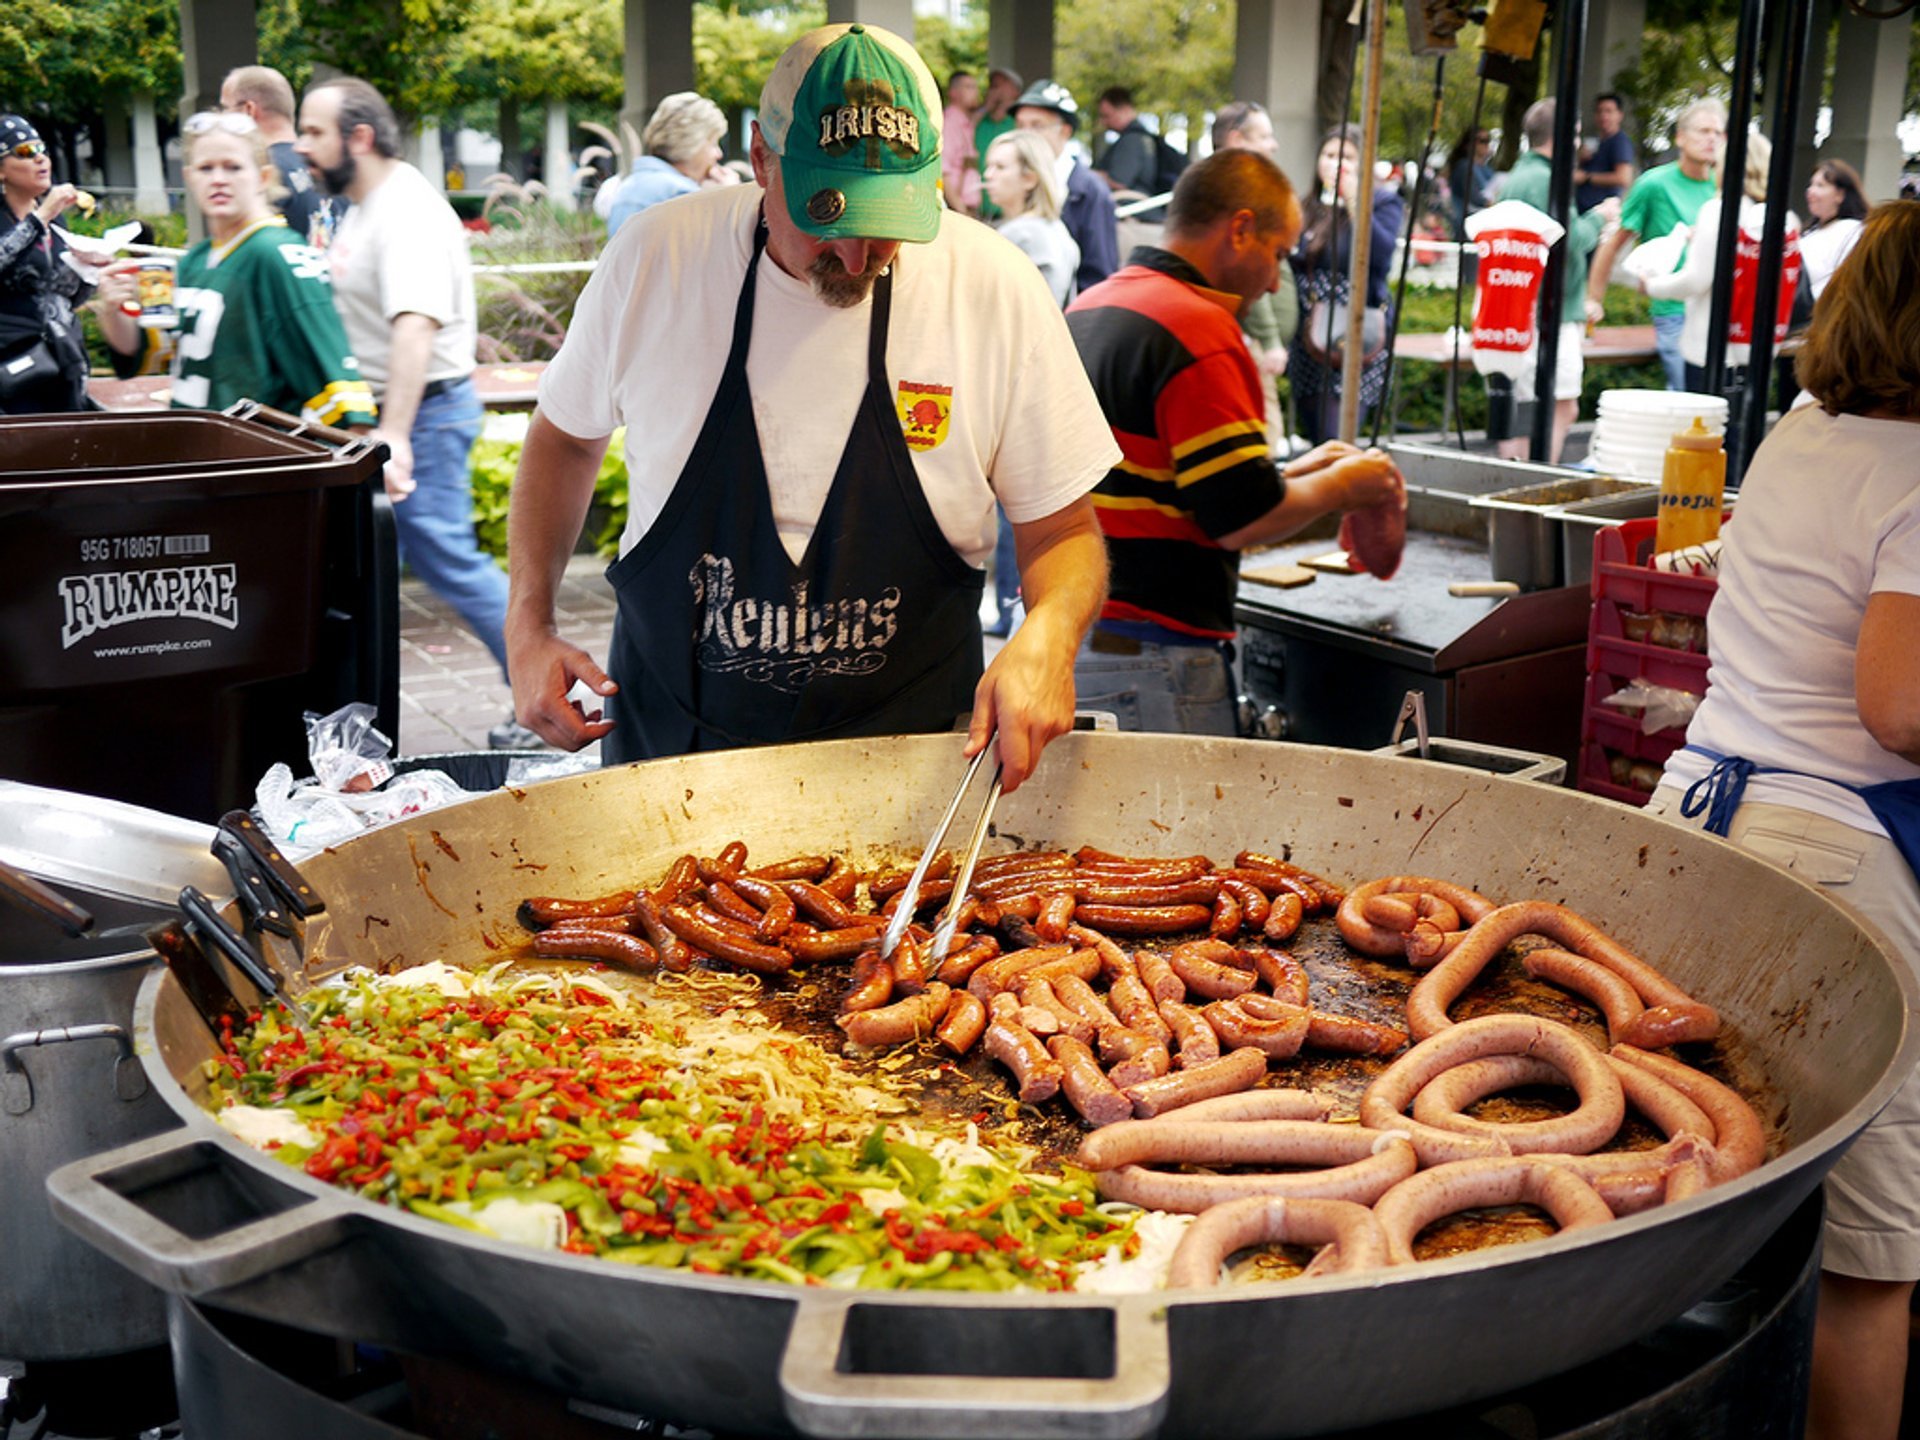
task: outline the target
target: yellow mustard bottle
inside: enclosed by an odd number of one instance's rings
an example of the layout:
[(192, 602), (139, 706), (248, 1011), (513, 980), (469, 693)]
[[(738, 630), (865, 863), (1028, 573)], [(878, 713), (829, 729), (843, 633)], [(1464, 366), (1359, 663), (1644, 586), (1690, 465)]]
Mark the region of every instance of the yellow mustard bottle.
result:
[(1675, 434), (1665, 455), (1657, 516), (1655, 552), (1662, 553), (1701, 544), (1717, 538), (1720, 531), (1726, 464), (1722, 435), (1707, 431), (1703, 417), (1695, 416), (1689, 430)]

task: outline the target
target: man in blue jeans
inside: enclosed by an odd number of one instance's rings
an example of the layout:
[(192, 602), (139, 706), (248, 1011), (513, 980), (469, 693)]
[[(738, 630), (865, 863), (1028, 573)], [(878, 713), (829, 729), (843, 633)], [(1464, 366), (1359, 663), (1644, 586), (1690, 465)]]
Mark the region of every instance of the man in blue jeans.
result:
[[(301, 109), (297, 148), (324, 191), (353, 201), (327, 249), (335, 300), (363, 377), (375, 388), (380, 423), (372, 435), (392, 452), (384, 472), (403, 560), (459, 613), (507, 675), (504, 627), (508, 588), (505, 573), (478, 546), (473, 526), (469, 456), (484, 419), (472, 378), (475, 361), (476, 306), (466, 234), (444, 196), (400, 155), (400, 131), (392, 110), (373, 87), (356, 79), (338, 77), (309, 89)], [(493, 748), (529, 748), (542, 743), (509, 716), (488, 733)]]

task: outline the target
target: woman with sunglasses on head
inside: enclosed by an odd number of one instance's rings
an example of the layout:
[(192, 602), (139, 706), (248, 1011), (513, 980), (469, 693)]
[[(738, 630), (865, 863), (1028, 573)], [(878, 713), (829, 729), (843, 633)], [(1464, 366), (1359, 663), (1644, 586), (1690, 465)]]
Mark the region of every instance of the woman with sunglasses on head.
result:
[[(322, 256), (289, 228), (274, 206), (278, 184), (263, 131), (244, 113), (201, 112), (183, 121), (183, 174), (189, 194), (206, 219), (209, 236), (180, 258), (174, 290), (179, 329), (171, 368), (173, 407), (222, 410), (244, 398), (332, 426), (372, 425), (376, 419), (372, 394), (351, 354), (332, 297), (329, 271)], [(131, 319), (116, 312), (102, 318), (110, 345), (123, 354), (137, 353), (141, 336)]]
[[(86, 395), (87, 359), (74, 306), (90, 297), (92, 287), (62, 259), (67, 248), (51, 228), (70, 206), (91, 209), (92, 198), (70, 184), (53, 185), (50, 155), (38, 132), (24, 117), (0, 114), (0, 413), (23, 414), (79, 411), (91, 407)], [(105, 265), (106, 257), (76, 252), (76, 258)]]

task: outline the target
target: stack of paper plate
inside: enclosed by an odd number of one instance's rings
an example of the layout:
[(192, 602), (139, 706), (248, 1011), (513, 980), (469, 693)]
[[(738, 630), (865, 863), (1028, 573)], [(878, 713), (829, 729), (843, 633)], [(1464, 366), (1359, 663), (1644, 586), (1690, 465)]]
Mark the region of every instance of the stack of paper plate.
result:
[(1696, 416), (1703, 418), (1710, 433), (1724, 434), (1728, 409), (1725, 397), (1660, 390), (1616, 389), (1602, 392), (1589, 452), (1596, 469), (1604, 473), (1655, 481), (1661, 478), (1665, 453), (1674, 434), (1688, 429)]

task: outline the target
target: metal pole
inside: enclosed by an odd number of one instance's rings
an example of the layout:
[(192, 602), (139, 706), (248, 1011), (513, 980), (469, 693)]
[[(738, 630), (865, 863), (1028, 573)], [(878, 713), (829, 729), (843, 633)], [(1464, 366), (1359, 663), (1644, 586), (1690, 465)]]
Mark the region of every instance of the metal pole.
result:
[(1352, 215), (1353, 237), (1347, 332), (1343, 357), (1338, 436), (1349, 443), (1357, 436), (1361, 376), (1365, 358), (1362, 353), (1364, 316), (1369, 287), (1375, 159), (1377, 155), (1386, 11), (1386, 0), (1369, 0), (1368, 56), (1362, 102), (1362, 140)]
[[(1752, 116), (1756, 68), (1764, 26), (1765, 0), (1742, 0), (1737, 31), (1730, 106), (1722, 170), (1726, 179), (1721, 188), (1722, 205), (1719, 232), (1715, 240), (1718, 262), (1715, 266), (1705, 364), (1704, 390), (1711, 394), (1722, 394), (1740, 205), (1746, 161), (1747, 135)], [(1699, 243), (1704, 237), (1696, 235), (1690, 243)], [(1729, 414), (1730, 427), (1739, 418)]]
[(1562, 0), (1554, 19), (1553, 40), (1558, 72), (1548, 214), (1566, 232), (1549, 253), (1540, 296), (1538, 352), (1530, 456), (1535, 463), (1550, 463), (1557, 398), (1555, 388), (1571, 233), (1576, 217), (1573, 202), (1573, 174), (1576, 158), (1576, 132), (1582, 108), (1579, 81), (1582, 68), (1588, 0)]
[[(1806, 74), (1812, 27), (1812, 0), (1789, 0), (1782, 35), (1780, 82), (1774, 100), (1772, 123), (1774, 145), (1769, 170), (1768, 193), (1757, 276), (1754, 316), (1737, 453), (1729, 455), (1729, 477), (1739, 479), (1764, 435), (1771, 386), (1774, 334), (1785, 241), (1786, 199), (1792, 193), (1794, 152), (1793, 121), (1799, 110)], [(1807, 283), (1803, 272), (1799, 283)]]

